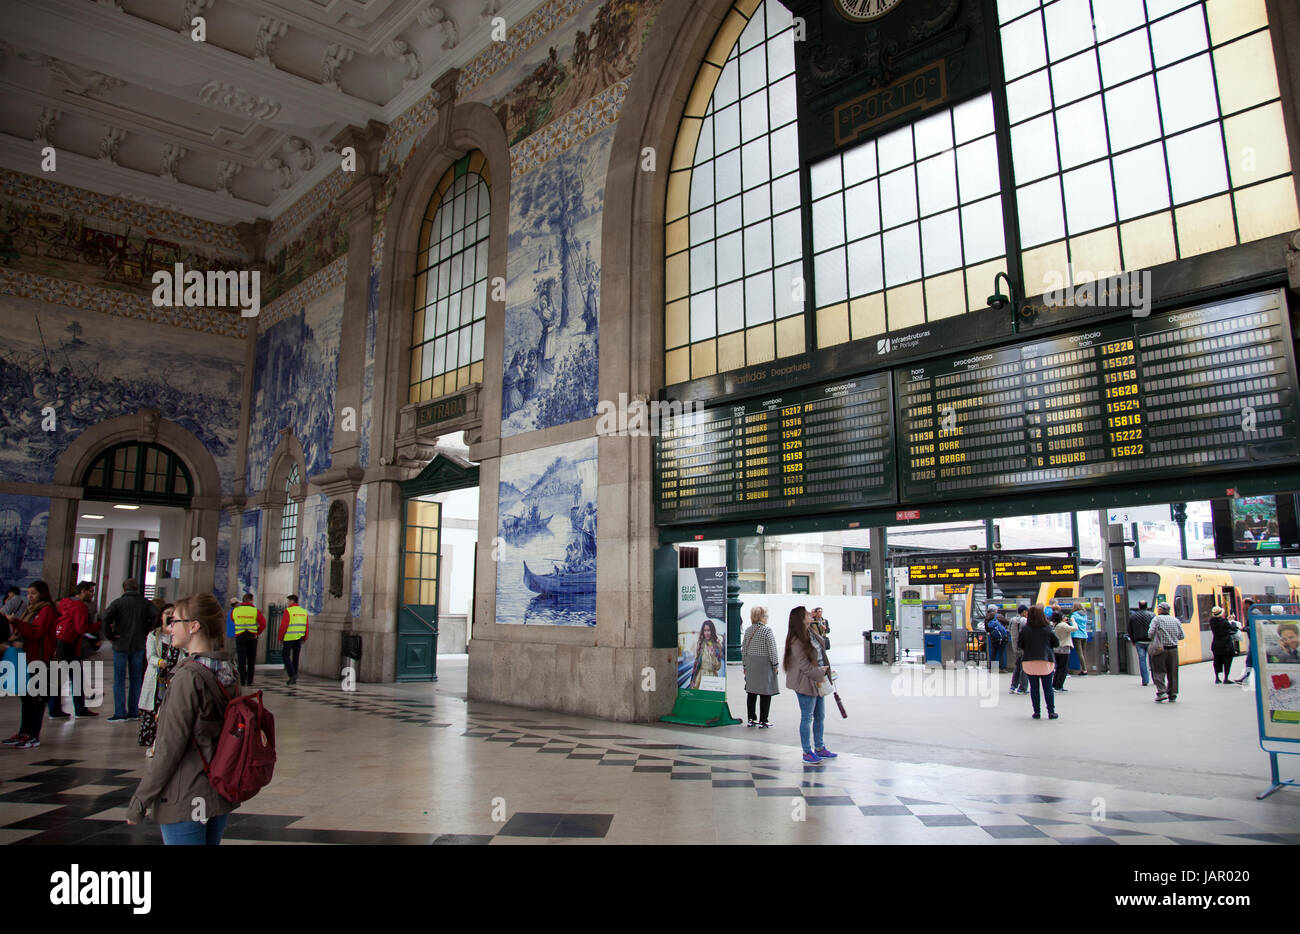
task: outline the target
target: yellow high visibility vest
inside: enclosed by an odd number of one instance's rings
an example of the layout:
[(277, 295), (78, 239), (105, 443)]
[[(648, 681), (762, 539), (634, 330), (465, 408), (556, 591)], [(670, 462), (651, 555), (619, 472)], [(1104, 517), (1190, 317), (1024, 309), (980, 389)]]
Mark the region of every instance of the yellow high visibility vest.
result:
[(257, 633), (257, 607), (248, 605), (242, 605), (235, 608), (232, 612), (236, 634)]
[(289, 622), (283, 642), (293, 641), (303, 638), (307, 630), (308, 614), (306, 610), (299, 605), (290, 605), (286, 611), (289, 615)]

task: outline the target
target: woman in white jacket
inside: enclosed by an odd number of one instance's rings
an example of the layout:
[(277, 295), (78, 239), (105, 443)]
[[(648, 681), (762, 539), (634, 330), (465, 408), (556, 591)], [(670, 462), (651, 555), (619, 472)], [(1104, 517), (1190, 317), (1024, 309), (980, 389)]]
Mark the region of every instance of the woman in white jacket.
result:
[(157, 711), (161, 704), (171, 672), (186, 653), (173, 645), (170, 629), (174, 606), (169, 603), (163, 606), (160, 625), (148, 634), (146, 641), (146, 663), (139, 702), (140, 718), (139, 745), (147, 747), (151, 757), (156, 736)]

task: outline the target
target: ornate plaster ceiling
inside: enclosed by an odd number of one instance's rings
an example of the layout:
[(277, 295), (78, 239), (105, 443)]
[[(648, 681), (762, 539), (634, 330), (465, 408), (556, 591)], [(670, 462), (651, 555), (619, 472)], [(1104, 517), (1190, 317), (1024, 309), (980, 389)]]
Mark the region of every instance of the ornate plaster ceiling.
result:
[[(491, 17), (501, 14), (509, 25), (527, 15), (535, 0), (267, 0), (0, 0), (0, 166), (103, 193), (170, 207), (198, 217), (225, 223), (274, 218), (338, 165), (331, 141), (347, 125), (364, 126), (371, 120), (390, 122), (423, 96), (436, 76), (466, 62), (490, 41)], [(41, 173), (41, 149), (53, 145), (58, 159), (55, 173)], [(203, 17), (206, 41), (193, 40), (193, 17)]]

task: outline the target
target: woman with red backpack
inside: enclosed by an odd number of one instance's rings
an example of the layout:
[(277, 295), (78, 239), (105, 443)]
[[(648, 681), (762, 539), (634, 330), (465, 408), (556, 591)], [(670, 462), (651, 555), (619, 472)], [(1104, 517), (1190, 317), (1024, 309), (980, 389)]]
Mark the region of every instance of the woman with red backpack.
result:
[(160, 824), (164, 845), (219, 845), (230, 813), (237, 806), (217, 792), (209, 779), (206, 765), (213, 757), (222, 734), (227, 704), (240, 693), (237, 671), (219, 647), (223, 645), (226, 613), (211, 593), (179, 599), (174, 608), (171, 628), (172, 646), (189, 654), (188, 660), (175, 668), (157, 716), (155, 752), (129, 805), (127, 819), (130, 824), (141, 823), (152, 806), (155, 820)]
[[(27, 662), (37, 661), (48, 664), (54, 658), (56, 647), (55, 628), (58, 618), (48, 586), (43, 580), (36, 580), (27, 588), (28, 606), (21, 619), (14, 620), (13, 629), (22, 639)], [(31, 694), (32, 683), (28, 682), (27, 687), (21, 698), (21, 716), (19, 732), (2, 743), (20, 749), (40, 748), (39, 736), (48, 699), (38, 694)]]

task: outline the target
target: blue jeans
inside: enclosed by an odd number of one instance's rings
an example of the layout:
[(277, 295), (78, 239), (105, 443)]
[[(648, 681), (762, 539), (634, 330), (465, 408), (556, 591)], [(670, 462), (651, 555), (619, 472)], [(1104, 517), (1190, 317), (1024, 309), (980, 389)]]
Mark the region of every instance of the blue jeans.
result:
[(115, 717), (136, 717), (139, 713), (138, 707), (142, 684), (145, 659), (145, 652), (121, 652), (113, 650), (114, 668), (114, 697)]
[(216, 846), (220, 844), (230, 814), (226, 814), (208, 819), (206, 824), (194, 821), (160, 824), (164, 845), (199, 845)]
[[(796, 694), (800, 707), (800, 739), (805, 754), (824, 747), (823, 729), (824, 725), (825, 699), (820, 696), (809, 696), (801, 694)], [(810, 745), (810, 726), (815, 745)]]
[(1134, 642), (1143, 686), (1150, 684), (1150, 676), (1148, 660), (1148, 649), (1149, 643), (1143, 642)]

